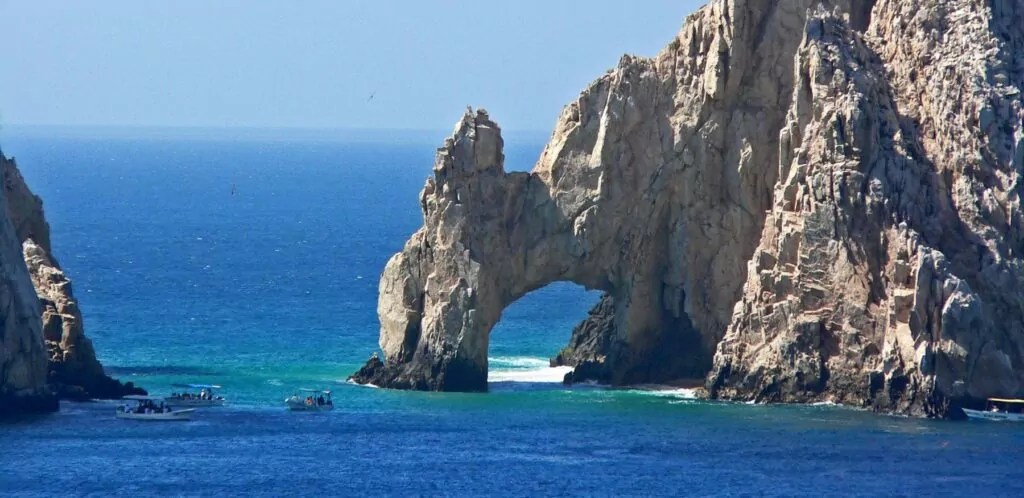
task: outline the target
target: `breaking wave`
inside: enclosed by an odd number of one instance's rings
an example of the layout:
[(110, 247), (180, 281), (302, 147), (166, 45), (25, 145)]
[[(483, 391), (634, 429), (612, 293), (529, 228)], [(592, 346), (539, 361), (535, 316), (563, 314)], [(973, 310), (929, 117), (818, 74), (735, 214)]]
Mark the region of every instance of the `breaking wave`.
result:
[(697, 389), (658, 385), (643, 385), (631, 388), (629, 391), (650, 396), (668, 398), (680, 400), (693, 400), (698, 399)]
[(548, 359), (532, 357), (488, 357), (488, 382), (513, 382), (536, 383), (561, 383), (566, 373), (572, 370), (572, 367), (551, 367)]

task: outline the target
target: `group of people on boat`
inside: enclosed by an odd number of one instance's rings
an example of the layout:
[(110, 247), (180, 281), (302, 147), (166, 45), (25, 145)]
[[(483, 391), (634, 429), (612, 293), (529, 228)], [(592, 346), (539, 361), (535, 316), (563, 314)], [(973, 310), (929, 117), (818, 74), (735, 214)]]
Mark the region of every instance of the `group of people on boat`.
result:
[(163, 413), (169, 413), (173, 410), (168, 406), (167, 406), (162, 402), (158, 405), (149, 400), (144, 400), (139, 402), (136, 406), (124, 405), (122, 409), (124, 413), (146, 414)]
[(172, 393), (170, 397), (177, 399), (189, 399), (206, 400), (221, 399), (221, 397), (215, 395), (210, 391), (203, 389), (197, 394), (190, 393), (186, 392), (178, 393)]
[(304, 403), (308, 406), (326, 406), (324, 405), (332, 406), (333, 402), (329, 399), (325, 399), (322, 394), (315, 398), (312, 396), (307, 396)]

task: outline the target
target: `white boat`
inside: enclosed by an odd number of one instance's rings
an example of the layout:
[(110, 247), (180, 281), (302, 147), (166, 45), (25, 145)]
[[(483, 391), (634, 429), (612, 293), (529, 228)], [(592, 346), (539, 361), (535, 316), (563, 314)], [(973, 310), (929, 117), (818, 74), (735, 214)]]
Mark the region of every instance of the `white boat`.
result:
[(284, 400), (289, 410), (294, 411), (330, 411), (334, 409), (333, 401), (331, 399), (331, 391), (327, 390), (309, 389), (304, 388)]
[(196, 394), (186, 391), (173, 393), (172, 395), (165, 398), (167, 406), (178, 407), (208, 407), (221, 406), (226, 402), (223, 397), (216, 394), (216, 390), (222, 387), (218, 385), (202, 384), (172, 384), (172, 386), (188, 389), (199, 390)]
[(998, 421), (1024, 422), (1024, 399), (996, 398), (988, 398), (988, 408), (984, 410), (963, 409), (968, 418), (977, 420)]
[(128, 403), (116, 409), (116, 418), (123, 419), (157, 421), (189, 421), (195, 409), (174, 410), (167, 405), (164, 397), (158, 396), (129, 395), (121, 398), (132, 403)]

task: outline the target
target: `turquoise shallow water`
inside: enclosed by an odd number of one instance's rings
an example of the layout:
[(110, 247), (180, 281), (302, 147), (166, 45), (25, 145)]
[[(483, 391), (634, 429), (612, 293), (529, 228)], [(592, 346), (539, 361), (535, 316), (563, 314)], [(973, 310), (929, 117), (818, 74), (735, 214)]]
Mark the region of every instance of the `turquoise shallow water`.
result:
[[(343, 382), (377, 347), (376, 286), (382, 266), (421, 222), (417, 198), (443, 134), (345, 137), (264, 134), (260, 137), (186, 136), (89, 136), (6, 132), (0, 139), (7, 154), (16, 156), (29, 183), (44, 199), (58, 258), (73, 280), (89, 333), (110, 373), (162, 394), (175, 382), (207, 382), (223, 385), (231, 406), (200, 412), (192, 423), (150, 425), (114, 420), (111, 403), (65, 403), (58, 414), (0, 425), (0, 494), (193, 495), (239, 494), (532, 495), (878, 495), (895, 496), (986, 494), (1014, 496), (1024, 491), (1024, 426), (936, 422), (885, 417), (834, 407), (770, 407), (694, 401), (685, 393), (562, 387), (545, 361), (566, 343), (571, 329), (597, 297), (569, 283), (554, 284), (527, 296), (507, 310), (492, 337), (490, 394), (408, 393), (352, 386)], [(339, 409), (329, 414), (292, 414), (282, 410), (282, 399), (297, 387), (333, 388)], [(539, 153), (543, 139), (509, 139), (506, 154), (509, 169), (529, 169)]]

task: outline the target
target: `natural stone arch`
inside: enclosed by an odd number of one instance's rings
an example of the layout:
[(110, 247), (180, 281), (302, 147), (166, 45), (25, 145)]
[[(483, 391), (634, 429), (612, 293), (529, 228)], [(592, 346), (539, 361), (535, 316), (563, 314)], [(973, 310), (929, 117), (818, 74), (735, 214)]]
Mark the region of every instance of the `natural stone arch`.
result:
[[(703, 338), (684, 309), (686, 293), (678, 276), (673, 286), (671, 257), (677, 256), (686, 226), (673, 219), (671, 196), (653, 195), (652, 188), (664, 191), (672, 168), (682, 169), (682, 158), (656, 168), (636, 163), (653, 159), (640, 157), (630, 143), (648, 143), (664, 123), (631, 119), (631, 114), (654, 114), (654, 109), (637, 109), (638, 102), (657, 102), (653, 98), (617, 102), (623, 120), (612, 123), (582, 101), (567, 108), (571, 128), (560, 132), (562, 139), (547, 147), (533, 173), (504, 172), (500, 128), (482, 111), (466, 113), (437, 155), (433, 174), (420, 194), (425, 224), (386, 265), (381, 280), (378, 308), (384, 361), (374, 360), (355, 377), (358, 381), (399, 388), (468, 391), (486, 390), (489, 333), (507, 306), (530, 292), (556, 281), (569, 281), (606, 292), (600, 306), (614, 310), (595, 331), (605, 346), (581, 356), (560, 358), (575, 364), (590, 360), (601, 368), (593, 376), (615, 384), (681, 377), (702, 377), (710, 367), (716, 338)], [(634, 84), (653, 79), (644, 64), (635, 64)], [(587, 139), (594, 155), (578, 154)], [(605, 85), (624, 84), (629, 71)], [(666, 150), (647, 151), (660, 161)], [(669, 155), (680, 156), (667, 143)]]
[[(509, 302), (552, 281), (568, 280), (608, 294), (577, 332), (587, 332), (602, 345), (582, 355), (560, 355), (570, 364), (586, 363), (585, 376), (612, 383), (657, 382), (680, 377), (703, 377), (711, 368), (714, 349), (724, 333), (747, 276), (746, 263), (757, 245), (778, 173), (779, 131), (791, 98), (793, 58), (800, 37), (779, 35), (803, 23), (810, 0), (779, 2), (754, 0), (733, 5), (717, 1), (690, 17), (676, 39), (653, 60), (624, 55), (618, 66), (585, 89), (576, 101), (565, 107), (533, 173), (507, 173), (503, 170), (500, 131), (484, 112), (466, 114), (438, 155), (434, 171), (421, 196), (425, 224), (389, 262), (382, 276), (378, 309), (384, 358), (373, 360), (353, 378), (383, 386), (439, 390), (485, 390), (488, 332)], [(574, 334), (575, 343), (588, 336)]]
[[(558, 151), (546, 149), (540, 163), (549, 161), (558, 167), (528, 173), (504, 171), (501, 131), (483, 110), (475, 114), (468, 112), (458, 124), (454, 134), (438, 152), (433, 177), (428, 180), (420, 197), (425, 224), (389, 262), (382, 276), (378, 309), (382, 330), (380, 342), (388, 368), (381, 368), (370, 381), (394, 387), (436, 390), (486, 390), (489, 333), (507, 306), (530, 292), (556, 281), (569, 281), (616, 296), (625, 317), (647, 330), (662, 330), (661, 316), (627, 312), (633, 299), (646, 305), (659, 300), (644, 278), (635, 276), (651, 265), (641, 259), (629, 262), (635, 271), (623, 271), (614, 252), (630, 249), (631, 234), (621, 238), (622, 225), (598, 221), (606, 204), (599, 201), (605, 184), (603, 168), (550, 156)], [(662, 207), (653, 205), (644, 210), (649, 217)], [(621, 192), (604, 192), (606, 197), (620, 196)]]

